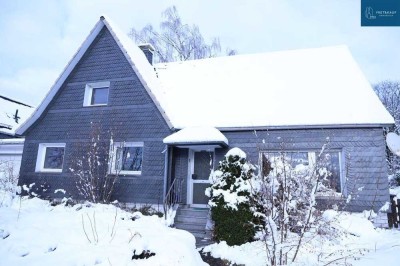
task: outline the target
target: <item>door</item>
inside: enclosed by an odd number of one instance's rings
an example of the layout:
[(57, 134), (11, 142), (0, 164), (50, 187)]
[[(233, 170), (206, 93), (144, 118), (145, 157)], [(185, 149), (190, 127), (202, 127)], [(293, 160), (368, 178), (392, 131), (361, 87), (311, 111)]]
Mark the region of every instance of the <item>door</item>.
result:
[(210, 173), (213, 168), (214, 156), (214, 152), (206, 151), (190, 151), (189, 169), (188, 196), (188, 204), (189, 204), (195, 207), (206, 207), (209, 199), (205, 194), (205, 189), (210, 186), (209, 177)]

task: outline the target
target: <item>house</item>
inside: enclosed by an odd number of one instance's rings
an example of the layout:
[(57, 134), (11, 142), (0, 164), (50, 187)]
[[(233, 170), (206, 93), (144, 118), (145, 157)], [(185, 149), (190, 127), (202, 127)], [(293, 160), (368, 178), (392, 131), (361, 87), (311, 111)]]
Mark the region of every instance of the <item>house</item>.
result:
[(208, 199), (204, 195), (210, 171), (231, 147), (238, 147), (247, 153), (249, 161), (255, 163), (284, 149), (297, 162), (308, 164), (315, 163), (316, 154), (328, 143), (326, 153), (332, 173), (330, 181), (338, 197), (321, 196), (321, 202), (344, 201), (351, 195), (352, 200), (345, 206), (354, 212), (369, 209), (377, 210), (389, 199), (385, 155), (384, 129), (393, 125), (394, 121), (381, 103), (345, 46), (234, 56), (152, 65), (152, 45), (137, 46), (106, 17), (101, 17), (84, 42), (30, 118), (17, 130), (17, 134), (26, 137), (21, 169), (20, 184), (33, 184), (46, 189), (35, 192), (45, 197), (65, 197), (56, 191), (63, 189), (74, 198), (80, 198), (73, 175), (70, 170), (73, 159), (84, 155), (80, 148), (89, 142), (95, 124), (100, 126), (104, 145), (117, 153), (106, 168), (121, 162), (120, 176), (115, 188), (114, 198), (122, 202), (158, 204), (173, 192), (184, 205), (204, 207)]
[(0, 95), (0, 176), (11, 173), (15, 176), (18, 176), (23, 149), (24, 139), (17, 136), (15, 136), (15, 132), (19, 125), (21, 125), (30, 115), (33, 112), (34, 108), (28, 105), (5, 96)]
[(21, 102), (2, 95), (0, 95), (0, 139), (16, 138), (15, 132), (18, 127), (30, 116), (34, 109), (32, 106), (26, 104)]

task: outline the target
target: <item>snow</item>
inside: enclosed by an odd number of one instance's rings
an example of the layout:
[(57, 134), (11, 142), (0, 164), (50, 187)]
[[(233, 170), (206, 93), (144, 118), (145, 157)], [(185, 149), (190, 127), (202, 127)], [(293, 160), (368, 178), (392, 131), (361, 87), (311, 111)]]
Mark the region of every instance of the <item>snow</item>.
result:
[(389, 132), (386, 137), (386, 141), (387, 145), (389, 148), (395, 155), (400, 156), (400, 136), (392, 132)]
[[(18, 103), (8, 100), (4, 98), (0, 97), (0, 132), (9, 135), (14, 135), (17, 128), (28, 119), (31, 114), (34, 110), (34, 108)], [(17, 123), (14, 118), (14, 117), (18, 109), (18, 116), (19, 118)]]
[[(195, 247), (195, 237), (188, 232), (164, 226), (164, 219), (156, 216), (144, 216), (137, 212), (132, 214), (124, 211), (112, 205), (94, 204), (86, 204), (69, 207), (61, 205), (53, 207), (48, 202), (35, 198), (31, 199), (23, 198), (16, 198), (10, 207), (0, 207), (0, 260), (2, 265), (120, 265), (205, 265)], [(145, 249), (156, 254), (148, 259), (131, 260), (134, 249), (138, 255)]]
[(236, 147), (231, 149), (226, 153), (225, 157), (227, 158), (231, 156), (234, 157), (234, 156), (238, 156), (240, 158), (246, 159), (247, 156), (246, 153), (239, 148)]
[(397, 197), (398, 198), (400, 198), (400, 186), (396, 186), (398, 187), (391, 188), (389, 189), (390, 195), (393, 195)]
[(119, 43), (121, 47), (126, 53), (133, 69), (138, 76), (144, 86), (159, 110), (161, 114), (166, 120), (167, 123), (170, 124), (169, 117), (167, 117), (163, 108), (160, 104), (162, 101), (165, 105), (165, 100), (163, 96), (163, 91), (161, 88), (161, 84), (157, 76), (153, 66), (150, 64), (142, 50), (128, 37), (126, 33), (121, 30), (107, 15), (103, 15), (103, 22), (107, 27)]
[(236, 129), (252, 127), (279, 127), (381, 125), (393, 124), (394, 120), (382, 104), (352, 57), (347, 46), (338, 46), (319, 48), (222, 57), (151, 65), (135, 43), (107, 17), (103, 16), (99, 21), (38, 108), (27, 122), (20, 127), (17, 134), (23, 134), (41, 115), (61, 87), (66, 78), (76, 65), (104, 25), (109, 29), (135, 72), (169, 126), (176, 129), (199, 126)]
[(164, 91), (162, 99), (163, 106), (176, 129), (193, 126), (209, 126), (221, 128), (276, 126), (331, 125), (388, 124), (395, 122), (373, 91), (369, 83), (362, 73), (346, 45), (320, 48), (212, 58), (180, 62), (155, 64), (159, 78), (162, 83)]
[[(349, 265), (397, 265), (399, 256), (398, 254), (400, 243), (400, 230), (375, 229), (363, 213), (345, 213), (328, 210), (323, 213), (324, 219), (331, 222), (332, 227), (336, 229), (336, 236), (329, 236), (322, 233), (311, 236), (301, 245), (299, 256), (293, 265), (325, 265), (338, 259), (333, 265), (344, 265), (346, 261)], [(267, 258), (265, 248), (265, 244), (261, 241), (257, 241), (238, 246), (228, 246), (225, 241), (210, 245), (204, 248), (204, 252), (210, 252), (213, 256), (229, 260), (233, 263), (247, 265), (257, 266), (266, 265)]]
[(228, 146), (228, 140), (218, 129), (211, 127), (187, 127), (189, 128), (184, 128), (177, 132), (172, 134), (164, 139), (163, 142), (166, 144), (189, 144), (194, 143), (192, 144), (222, 143)]

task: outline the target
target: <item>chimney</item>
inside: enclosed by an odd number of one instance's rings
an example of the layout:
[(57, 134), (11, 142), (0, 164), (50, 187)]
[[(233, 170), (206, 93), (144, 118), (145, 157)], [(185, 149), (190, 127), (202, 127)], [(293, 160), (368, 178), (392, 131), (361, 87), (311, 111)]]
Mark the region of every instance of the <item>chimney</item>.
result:
[(153, 54), (155, 50), (153, 46), (149, 43), (144, 43), (146, 44), (139, 44), (138, 47), (142, 50), (150, 64), (153, 65)]

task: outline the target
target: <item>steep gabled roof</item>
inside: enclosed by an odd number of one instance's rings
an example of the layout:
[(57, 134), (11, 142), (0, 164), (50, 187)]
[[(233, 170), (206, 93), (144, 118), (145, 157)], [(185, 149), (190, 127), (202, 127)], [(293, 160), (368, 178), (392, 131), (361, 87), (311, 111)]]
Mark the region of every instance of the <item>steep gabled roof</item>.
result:
[(109, 30), (170, 128), (203, 127), (213, 127), (223, 130), (258, 128), (350, 127), (392, 125), (394, 120), (384, 107), (352, 57), (347, 47), (340, 46), (225, 57), (159, 64), (152, 66), (147, 60), (143, 52), (108, 18), (101, 17), (91, 32), (31, 117), (15, 132), (21, 135), (38, 120), (63, 84), (101, 30), (105, 27)]
[(15, 135), (15, 131), (23, 122), (27, 120), (33, 111), (33, 107), (18, 101), (9, 98), (4, 96), (0, 95), (0, 133), (12, 136)]
[(155, 93), (160, 90), (160, 85), (153, 67), (148, 61), (143, 53), (129, 38), (126, 34), (122, 31), (108, 18), (101, 16), (99, 21), (96, 24), (86, 39), (75, 54), (71, 60), (64, 69), (41, 103), (33, 113), (28, 120), (19, 127), (16, 132), (17, 134), (21, 135), (35, 123), (41, 116), (62, 86), (65, 81), (78, 63), (102, 29), (106, 27), (110, 32), (133, 69), (157, 107), (163, 117), (170, 128), (172, 128), (172, 124), (160, 104), (158, 98), (155, 97)]
[(199, 126), (209, 126), (221, 129), (269, 127), (289, 128), (298, 127), (344, 127), (394, 124), (394, 120), (384, 107), (354, 60), (346, 45), (330, 47), (234, 56), (210, 58), (190, 61), (157, 64), (156, 68), (164, 89), (164, 99), (168, 104), (165, 109), (175, 128)]

